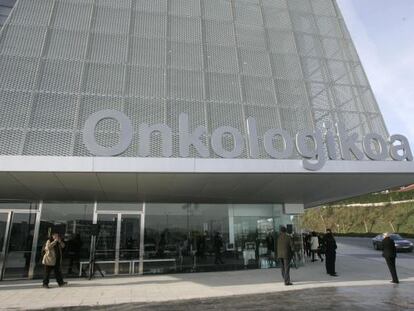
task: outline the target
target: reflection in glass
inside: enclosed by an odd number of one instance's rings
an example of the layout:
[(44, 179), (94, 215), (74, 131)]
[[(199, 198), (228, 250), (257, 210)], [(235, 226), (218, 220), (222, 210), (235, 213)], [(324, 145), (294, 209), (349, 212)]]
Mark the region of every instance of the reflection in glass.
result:
[[(91, 234), (90, 235), (93, 216), (93, 203), (43, 203), (40, 224), (39, 237), (37, 245), (36, 263), (35, 272), (35, 277), (41, 277), (43, 273), (43, 268), (41, 254), (41, 250), (51, 233), (55, 232), (60, 234), (66, 244), (63, 250), (62, 271), (65, 277), (70, 276), (79, 276), (80, 262), (85, 261), (89, 261)], [(87, 265), (83, 266), (84, 271), (87, 271)]]
[[(106, 214), (98, 214), (98, 224), (100, 229), (97, 237), (96, 248), (96, 260), (104, 274), (115, 274), (113, 273), (127, 274), (132, 273), (132, 262), (135, 261), (138, 268), (139, 253), (140, 249), (140, 215)], [(119, 222), (118, 217), (121, 217)]]
[(96, 261), (110, 261), (112, 262), (104, 265), (100, 264), (99, 265), (104, 274), (114, 274), (115, 270), (116, 246), (117, 224), (118, 217), (117, 214), (99, 214), (98, 217), (99, 233), (97, 237), (96, 246), (96, 255), (95, 257)]
[[(144, 255), (147, 261), (144, 265), (144, 273), (162, 273), (178, 271), (207, 271), (228, 268), (237, 263), (237, 259), (233, 256), (229, 239), (229, 222), (227, 204), (183, 204), (147, 204), (146, 207)], [(221, 261), (216, 258), (221, 257)]]
[(237, 252), (243, 256), (243, 266), (251, 268), (261, 267), (264, 268), (273, 267), (276, 265), (275, 260), (275, 242), (276, 238), (275, 235), (273, 218), (265, 218), (258, 216), (247, 217), (246, 215), (242, 217), (234, 217), (235, 245)]
[[(3, 251), (3, 247), (5, 243), (6, 234), (6, 230), (8, 217), (8, 213), (0, 213), (0, 256), (2, 256)], [(2, 258), (4, 257), (0, 257), (0, 260), (4, 259)], [(0, 262), (1, 264), (1, 260)]]
[[(145, 217), (144, 237), (144, 273), (161, 273), (230, 270), (248, 268), (271, 268), (277, 266), (276, 243), (280, 225), (287, 225), (295, 235), (295, 266), (302, 261), (301, 240), (296, 231), (299, 225), (296, 218), (283, 214), (283, 205), (277, 204), (196, 204), (192, 203), (170, 204), (146, 203), (145, 216), (132, 213), (141, 210), (142, 204), (128, 203), (98, 203), (97, 223), (100, 227), (96, 243), (96, 260), (104, 274), (126, 274), (139, 272), (141, 221), (141, 217)], [(88, 264), (90, 257), (91, 231), (94, 214), (94, 203), (44, 203), (39, 222), (39, 237), (36, 249), (34, 277), (41, 277), (43, 273), (41, 249), (52, 232), (57, 232), (64, 238), (66, 246), (63, 255), (62, 271), (66, 276), (79, 276), (81, 263), (84, 272), (88, 271)], [(6, 245), (5, 234), (8, 213), (1, 212), (1, 207), (9, 209), (11, 205), (0, 205), (0, 248), (8, 249), (6, 269), (8, 279), (27, 277), (30, 264), (34, 225), (37, 213), (14, 212), (10, 229), (11, 236), (10, 245)], [(38, 208), (34, 205), (22, 203), (21, 206)]]
[(104, 203), (98, 202), (97, 209), (99, 211), (123, 211), (138, 212), (143, 210), (143, 203)]
[(12, 202), (0, 202), (0, 212), (2, 209), (15, 210), (27, 210), (34, 211), (38, 209), (38, 204), (35, 202), (16, 202), (18, 203)]
[(120, 260), (139, 260), (139, 252), (140, 230), (140, 215), (122, 215), (121, 221), (120, 240)]
[(290, 223), (290, 218), (283, 215), (283, 205), (271, 204), (187, 204), (146, 204), (145, 232), (144, 273), (164, 273), (178, 271), (186, 272), (193, 271), (227, 270), (249, 268), (269, 268), (278, 266), (275, 253), (278, 229), (281, 224), (286, 225)]
[(31, 257), (34, 229), (36, 218), (36, 213), (13, 213), (12, 218), (10, 234), (9, 243), (6, 249), (6, 257), (4, 275), (3, 279), (27, 278), (29, 270)]

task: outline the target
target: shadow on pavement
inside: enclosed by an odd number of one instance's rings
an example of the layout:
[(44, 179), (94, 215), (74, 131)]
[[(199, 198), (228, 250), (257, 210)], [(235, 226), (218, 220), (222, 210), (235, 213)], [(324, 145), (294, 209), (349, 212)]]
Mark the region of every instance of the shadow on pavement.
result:
[(91, 306), (81, 307), (55, 308), (45, 310), (71, 310), (75, 311), (88, 310), (106, 310), (110, 311), (115, 310), (127, 311), (132, 310), (154, 310), (158, 311), (185, 310), (284, 310), (305, 310), (309, 311), (313, 310), (358, 311), (367, 310), (383, 311), (414, 310), (414, 298), (411, 293), (412, 287), (401, 284), (398, 286), (388, 285), (364, 287), (359, 286), (341, 287), (325, 287), (265, 294), (248, 295), (217, 298), (186, 300), (157, 303), (135, 303), (89, 307)]

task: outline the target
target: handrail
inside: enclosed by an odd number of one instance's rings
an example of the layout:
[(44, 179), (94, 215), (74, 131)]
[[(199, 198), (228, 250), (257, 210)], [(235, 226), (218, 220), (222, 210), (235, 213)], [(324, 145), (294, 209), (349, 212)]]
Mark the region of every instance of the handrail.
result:
[[(134, 274), (135, 269), (135, 265), (136, 263), (140, 263), (141, 259), (133, 259), (131, 260), (118, 260), (118, 263), (129, 263), (129, 274)], [(175, 258), (164, 258), (162, 259), (143, 259), (143, 262), (174, 262), (175, 270), (177, 266)], [(79, 277), (83, 276), (82, 275), (82, 269), (83, 265), (86, 265), (90, 263), (89, 261), (80, 261), (79, 264)], [(116, 260), (98, 260), (94, 262), (97, 264), (106, 264), (111, 263), (115, 264)]]

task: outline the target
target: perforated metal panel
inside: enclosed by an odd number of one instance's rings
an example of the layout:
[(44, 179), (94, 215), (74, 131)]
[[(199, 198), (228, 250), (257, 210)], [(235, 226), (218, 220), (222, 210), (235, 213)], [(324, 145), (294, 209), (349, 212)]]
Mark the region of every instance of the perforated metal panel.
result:
[(16, 1), (17, 0), (0, 0), (0, 30), (1, 28), (7, 19)]
[[(270, 128), (284, 128), (293, 135), (303, 129), (321, 128), (328, 121), (345, 123), (348, 132), (363, 135), (373, 130), (386, 137), (388, 133), (356, 51), (337, 6), (333, 0), (42, 0), (19, 0), (0, 35), (0, 155), (36, 155), (91, 156), (83, 144), (81, 131), (88, 116), (102, 109), (114, 109), (125, 113), (133, 122), (134, 132), (132, 144), (121, 157), (136, 157), (139, 149), (139, 124), (165, 123), (173, 129), (173, 156), (179, 157), (178, 118), (181, 112), (189, 114), (190, 130), (204, 125), (209, 131), (202, 139), (207, 145), (214, 129), (220, 126), (234, 126), (246, 138), (246, 117), (257, 118), (260, 158), (268, 158), (263, 147), (263, 135)], [(104, 146), (113, 146), (119, 139), (119, 124), (110, 120), (97, 124), (96, 140)], [(162, 157), (160, 138), (155, 133), (151, 145), (151, 157)], [(225, 149), (232, 150), (234, 141), (227, 135), (222, 138)], [(190, 147), (190, 156), (199, 157), (195, 149)], [(248, 157), (247, 148), (240, 157)], [(275, 139), (274, 144), (280, 147), (281, 142)], [(211, 157), (216, 156), (209, 145)]]

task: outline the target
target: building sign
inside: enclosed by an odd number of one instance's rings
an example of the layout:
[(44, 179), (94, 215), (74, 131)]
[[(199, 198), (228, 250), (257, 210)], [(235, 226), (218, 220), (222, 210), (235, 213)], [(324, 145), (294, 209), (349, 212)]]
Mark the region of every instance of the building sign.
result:
[[(215, 154), (223, 158), (239, 158), (247, 148), (250, 159), (259, 159), (260, 140), (262, 141), (264, 149), (268, 156), (275, 159), (290, 159), (295, 150), (303, 159), (303, 167), (308, 170), (315, 171), (321, 169), (325, 164), (327, 160), (335, 160), (339, 159), (346, 160), (362, 160), (366, 158), (377, 161), (383, 161), (390, 157), (396, 161), (413, 161), (413, 157), (408, 140), (404, 135), (393, 135), (386, 140), (381, 136), (375, 133), (370, 133), (362, 138), (362, 149), (356, 144), (360, 140), (357, 133), (348, 134), (343, 125), (339, 124), (334, 126), (325, 125), (323, 133), (320, 129), (299, 131), (293, 138), (286, 130), (273, 128), (267, 130), (261, 138), (258, 134), (256, 120), (250, 117), (246, 120), (247, 138), (243, 136), (239, 129), (229, 126), (222, 126), (212, 130), (210, 143), (206, 145), (203, 141), (203, 137), (208, 137), (207, 130), (204, 126), (199, 126), (190, 132), (189, 117), (186, 113), (181, 113), (179, 117), (179, 156), (185, 158), (190, 156), (190, 147), (192, 146), (201, 158), (211, 158), (209, 144)], [(98, 156), (118, 156), (127, 150), (131, 144), (134, 132), (131, 120), (124, 113), (114, 110), (102, 110), (91, 115), (86, 121), (83, 132), (84, 143), (91, 154)], [(158, 124), (150, 125), (142, 122), (139, 126), (139, 144), (138, 157), (150, 157), (151, 138), (154, 131), (161, 135), (161, 149), (163, 157), (171, 157), (173, 153), (173, 136), (172, 129), (165, 124)], [(107, 119), (112, 119), (118, 122), (120, 126), (120, 138), (117, 144), (110, 147), (102, 146), (96, 141), (95, 130), (98, 123)], [(223, 143), (223, 136), (230, 136), (233, 142), (231, 150), (226, 149)], [(281, 148), (275, 146), (275, 139), (282, 141)]]

